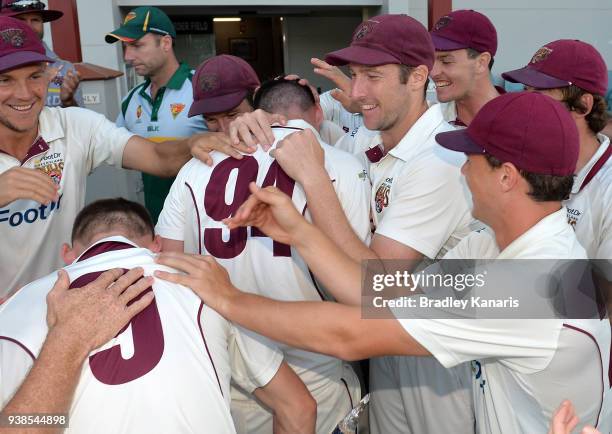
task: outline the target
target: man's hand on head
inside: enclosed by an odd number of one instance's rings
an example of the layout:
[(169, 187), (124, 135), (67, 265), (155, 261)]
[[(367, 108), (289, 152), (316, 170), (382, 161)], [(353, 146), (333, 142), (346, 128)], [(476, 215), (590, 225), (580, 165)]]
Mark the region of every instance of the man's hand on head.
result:
[(240, 114), (236, 119), (232, 121), (229, 127), (229, 131), (230, 139), (233, 145), (237, 145), (242, 141), (247, 147), (255, 148), (259, 143), (266, 152), (271, 147), (275, 140), (271, 125), (276, 124), (285, 125), (287, 121), (286, 117), (281, 115), (268, 113), (260, 109), (258, 109), (252, 112)]
[(47, 321), (49, 332), (83, 357), (93, 350), (104, 344), (118, 334), (121, 329), (127, 325), (132, 318), (147, 307), (152, 301), (154, 297), (153, 291), (144, 292), (152, 286), (153, 278), (143, 276), (143, 268), (135, 268), (125, 273), (120, 269), (114, 269), (104, 272), (94, 281), (80, 288), (69, 289), (70, 283), (68, 275), (65, 270), (59, 270), (57, 280), (47, 297)]

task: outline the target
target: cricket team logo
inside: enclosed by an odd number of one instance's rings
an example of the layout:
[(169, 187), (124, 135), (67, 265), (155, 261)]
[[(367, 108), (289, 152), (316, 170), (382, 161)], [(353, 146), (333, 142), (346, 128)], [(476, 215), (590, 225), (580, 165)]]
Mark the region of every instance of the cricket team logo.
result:
[(185, 104), (179, 103), (172, 103), (174, 104), (170, 104), (170, 110), (174, 120), (175, 119), (176, 119), (178, 115), (182, 112), (185, 107)]
[(385, 207), (387, 207), (389, 203), (389, 195), (393, 178), (386, 178), (384, 182), (380, 185), (376, 192), (375, 199), (375, 206), (377, 213), (381, 213)]
[(134, 12), (129, 12), (126, 16), (124, 20), (123, 25), (127, 24), (130, 21), (136, 18), (136, 13)]
[(434, 31), (438, 31), (448, 26), (452, 20), (452, 17), (448, 16), (442, 16), (437, 22), (434, 27)]
[(5, 43), (9, 44), (14, 47), (18, 48), (24, 45), (26, 40), (26, 36), (25, 32), (21, 29), (8, 28), (0, 31), (0, 37)]
[(199, 88), (204, 92), (209, 92), (214, 90), (219, 87), (219, 77), (215, 74), (202, 74), (199, 78), (198, 82)]
[(534, 64), (542, 61), (549, 57), (553, 50), (545, 46), (544, 46), (539, 49), (536, 52), (533, 56), (530, 62), (530, 64)]
[(38, 160), (35, 161), (34, 165), (35, 169), (39, 170), (48, 176), (56, 185), (60, 185), (63, 173), (64, 163), (64, 158), (61, 152), (54, 152), (49, 154), (48, 154)]
[(373, 22), (369, 20), (367, 21), (362, 23), (360, 27), (355, 31), (353, 38), (354, 41), (359, 40), (363, 38), (369, 34), (372, 30), (373, 28), (374, 22)]

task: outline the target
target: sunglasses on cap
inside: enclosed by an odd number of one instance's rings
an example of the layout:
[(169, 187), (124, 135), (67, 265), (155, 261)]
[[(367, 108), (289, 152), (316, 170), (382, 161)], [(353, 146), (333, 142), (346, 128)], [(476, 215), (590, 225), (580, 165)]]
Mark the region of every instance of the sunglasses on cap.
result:
[(29, 10), (41, 10), (45, 9), (45, 4), (38, 0), (18, 0), (11, 3), (2, 6), (3, 9), (9, 9), (16, 12), (20, 11)]

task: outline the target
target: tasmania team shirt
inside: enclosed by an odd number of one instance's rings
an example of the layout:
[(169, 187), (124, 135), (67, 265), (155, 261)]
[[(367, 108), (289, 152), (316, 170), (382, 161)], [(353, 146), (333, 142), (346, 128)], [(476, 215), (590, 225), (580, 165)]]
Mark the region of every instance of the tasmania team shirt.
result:
[(586, 250), (589, 258), (594, 259), (607, 260), (608, 264), (603, 270), (608, 280), (612, 280), (612, 148), (609, 137), (599, 134), (598, 138), (601, 144), (591, 159), (576, 176), (570, 197), (565, 203), (568, 221), (575, 230), (577, 238)]
[(39, 116), (39, 136), (22, 162), (0, 151), (0, 173), (16, 166), (37, 169), (48, 175), (59, 187), (59, 200), (48, 205), (42, 205), (32, 200), (20, 199), (0, 208), (0, 236), (6, 246), (0, 253), (0, 302), (22, 286), (49, 273), (63, 265), (59, 254), (62, 243), (69, 242), (75, 217), (84, 204), (87, 175), (95, 168), (104, 163), (121, 167), (124, 147), (133, 134), (123, 128), (118, 128), (102, 115), (82, 108), (51, 108), (45, 107)]
[[(309, 218), (305, 192), (301, 186), (288, 177), (269, 153), (259, 148), (256, 152), (239, 160), (217, 153), (210, 154), (214, 162), (212, 168), (193, 158), (181, 169), (167, 199), (155, 230), (163, 238), (184, 241), (185, 252), (213, 255), (227, 269), (234, 285), (243, 290), (286, 301), (321, 301), (325, 296), (324, 289), (317, 284), (304, 261), (290, 246), (273, 241), (255, 228), (238, 228), (228, 231), (222, 220), (234, 214), (238, 208), (250, 195), (248, 185), (252, 180), (261, 186), (274, 185), (291, 197), (297, 209)], [(361, 164), (350, 155), (324, 144), (325, 166), (348, 219), (360, 238), (367, 239), (369, 232), (368, 204), (369, 184)], [(317, 390), (324, 390), (331, 382), (339, 382), (343, 371), (343, 363), (338, 359), (293, 348), (279, 344), (285, 355), (286, 360), (316, 397)], [(348, 412), (350, 404), (345, 393), (346, 407), (337, 405), (319, 412), (317, 418), (317, 432), (331, 432), (338, 421)], [(304, 121), (292, 120), (285, 127), (273, 127), (276, 143), (287, 135), (306, 128), (315, 130)]]
[[(132, 132), (155, 142), (182, 139), (207, 130), (206, 125), (202, 116), (188, 117), (189, 108), (193, 102), (192, 77), (194, 72), (185, 64), (181, 64), (165, 86), (158, 89), (154, 99), (151, 95), (151, 81), (147, 80), (130, 91), (122, 103), (121, 111), (116, 122), (117, 126), (125, 127)], [(145, 203), (155, 223), (163, 206), (165, 198), (173, 182), (173, 178), (161, 178), (147, 174), (143, 174)]]
[[(573, 402), (582, 425), (587, 424), (603, 426), (605, 413), (612, 404), (610, 393), (612, 372), (610, 368), (610, 324), (608, 319), (578, 320), (548, 319), (535, 320), (483, 319), (472, 320), (458, 319), (399, 319), (404, 329), (447, 368), (472, 361), (473, 391), (478, 433), (547, 433), (552, 414), (565, 398)], [(544, 218), (500, 252), (493, 233), (489, 230), (472, 233), (445, 255), (444, 259), (520, 259), (524, 260), (565, 259), (586, 259), (586, 253), (566, 220), (566, 210), (562, 209)], [(393, 310), (398, 319), (406, 312), (398, 308)]]
[[(69, 413), (69, 433), (173, 433), (235, 433), (230, 411), (230, 376), (249, 391), (267, 384), (275, 375), (282, 360), (282, 354), (268, 347), (266, 339), (236, 328), (208, 307), (188, 288), (156, 279), (151, 288), (155, 295), (154, 301), (140, 313), (114, 338), (90, 354), (84, 364)], [(19, 387), (40, 351), (48, 331), (46, 321), (46, 297), (57, 277), (56, 272), (26, 286), (0, 307), (0, 400), (3, 407)], [(151, 276), (155, 270), (176, 271), (156, 264), (151, 250), (138, 247), (124, 237), (116, 236), (100, 240), (83, 253), (74, 263), (65, 268), (70, 277), (72, 287), (81, 287), (107, 269), (143, 267), (145, 276)]]

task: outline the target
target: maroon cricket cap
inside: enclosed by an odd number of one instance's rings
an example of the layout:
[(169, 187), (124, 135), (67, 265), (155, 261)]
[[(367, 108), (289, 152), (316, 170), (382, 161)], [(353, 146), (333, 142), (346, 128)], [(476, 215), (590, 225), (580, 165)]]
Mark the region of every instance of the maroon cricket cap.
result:
[(194, 100), (189, 112), (189, 117), (202, 114), (217, 113), (228, 111), (239, 105), (249, 92), (260, 86), (260, 82), (253, 68), (244, 60), (235, 56), (223, 54), (209, 58), (199, 65), (192, 80)]
[(484, 105), (466, 129), (436, 134), (436, 141), (441, 145), (451, 150), (471, 154), (489, 154), (504, 162), (511, 162), (518, 168), (532, 173), (561, 176), (567, 176), (575, 173), (579, 150), (579, 138), (576, 125), (567, 108), (561, 103), (548, 96), (535, 92), (520, 92), (503, 94)]
[(423, 25), (413, 18), (403, 14), (389, 14), (374, 17), (360, 24), (355, 31), (350, 46), (346, 48), (329, 53), (325, 57), (325, 61), (332, 65), (344, 65), (352, 63), (370, 66), (377, 66), (387, 64), (401, 64), (413, 67), (421, 65), (426, 65), (430, 71), (433, 67), (435, 57), (433, 45), (429, 34)]
[(0, 72), (7, 71), (22, 66), (44, 62), (54, 62), (54, 60), (45, 55), (45, 49), (37, 34), (25, 23), (17, 19), (4, 16), (0, 16)]
[(449, 51), (461, 49), (470, 48), (480, 52), (489, 52), (493, 58), (497, 50), (497, 35), (495, 27), (489, 19), (481, 13), (471, 10), (457, 10), (440, 18), (436, 23), (433, 30), (430, 33), (436, 51)]
[(43, 2), (38, 0), (2, 0), (1, 5), (0, 16), (18, 17), (19, 15), (36, 12), (41, 14), (43, 22), (48, 22), (56, 20), (63, 16), (63, 12), (58, 10), (48, 10)]
[(558, 40), (547, 44), (536, 51), (528, 65), (523, 68), (503, 73), (502, 77), (510, 82), (519, 83), (536, 88), (543, 89), (559, 88), (574, 85), (590, 93), (605, 96), (608, 86), (608, 74), (607, 67), (600, 53), (590, 44), (577, 40)]

